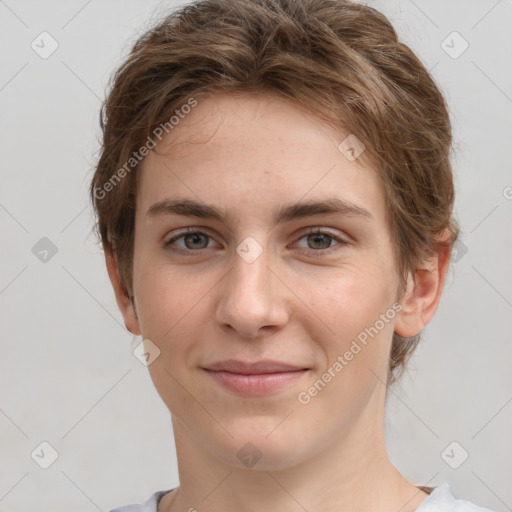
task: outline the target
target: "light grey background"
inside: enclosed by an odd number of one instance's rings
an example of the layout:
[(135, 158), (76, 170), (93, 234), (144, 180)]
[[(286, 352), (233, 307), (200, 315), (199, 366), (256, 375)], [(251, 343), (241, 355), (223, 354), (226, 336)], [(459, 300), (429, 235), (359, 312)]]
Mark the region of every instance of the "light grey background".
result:
[[(122, 504), (144, 501), (152, 492), (177, 486), (178, 478), (170, 416), (154, 389), (146, 368), (131, 353), (140, 340), (126, 331), (105, 271), (103, 256), (90, 231), (93, 221), (86, 191), (98, 148), (98, 115), (108, 77), (128, 51), (135, 37), (174, 2), (111, 0), (28, 1), (0, 0), (0, 236), (0, 315), (1, 337), (0, 380), (0, 511), (19, 512), (29, 510), (60, 512), (106, 510)], [(433, 485), (447, 481), (455, 495), (499, 511), (512, 510), (512, 428), (511, 262), (512, 178), (511, 167), (512, 119), (512, 4), (511, 0), (389, 1), (369, 2), (389, 16), (402, 37), (432, 71), (450, 104), (456, 144), (454, 158), (457, 192), (456, 210), (463, 232), (457, 262), (452, 265), (445, 294), (434, 321), (426, 328), (423, 343), (412, 360), (410, 372), (389, 393), (388, 435), (390, 455), (400, 470), (416, 484)], [(30, 47), (33, 40), (42, 47), (39, 34), (45, 30), (58, 42), (58, 49), (45, 60)], [(43, 263), (35, 245), (46, 236), (58, 250)], [(45, 471), (32, 458), (42, 463), (49, 453), (42, 443), (49, 442), (59, 454), (57, 460)], [(463, 41), (451, 32), (457, 31), (470, 47), (456, 59)], [(449, 467), (463, 458), (465, 449), (470, 457), (456, 469)], [(51, 41), (46, 39), (43, 47), (48, 51)]]

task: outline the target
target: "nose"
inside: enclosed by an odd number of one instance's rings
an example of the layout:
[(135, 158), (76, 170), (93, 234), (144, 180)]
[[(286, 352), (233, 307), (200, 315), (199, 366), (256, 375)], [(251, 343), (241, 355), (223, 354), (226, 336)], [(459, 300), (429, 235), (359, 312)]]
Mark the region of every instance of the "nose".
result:
[(268, 255), (268, 251), (265, 249), (251, 264), (235, 253), (233, 268), (222, 281), (224, 284), (220, 291), (221, 295), (216, 312), (216, 321), (222, 328), (234, 331), (241, 337), (252, 340), (263, 333), (269, 331), (278, 330), (288, 322), (290, 307), (289, 294), (286, 287), (276, 274), (277, 272), (271, 268), (272, 264)]

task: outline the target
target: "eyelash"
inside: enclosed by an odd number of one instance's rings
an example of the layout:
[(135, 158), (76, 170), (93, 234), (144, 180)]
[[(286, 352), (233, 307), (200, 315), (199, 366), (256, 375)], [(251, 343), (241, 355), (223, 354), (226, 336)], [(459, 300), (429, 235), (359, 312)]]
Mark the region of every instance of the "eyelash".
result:
[[(327, 231), (317, 228), (315, 228), (303, 234), (298, 240), (306, 237), (312, 235), (320, 234), (325, 235), (338, 243), (326, 249), (314, 250), (316, 249), (300, 249), (301, 252), (307, 251), (308, 252), (313, 252), (315, 256), (321, 256), (332, 252), (344, 246), (349, 244), (348, 241)], [(214, 238), (211, 235), (197, 228), (188, 228), (187, 230), (182, 232), (178, 235), (165, 242), (164, 246), (175, 253), (182, 254), (189, 256), (195, 253), (201, 253), (208, 248), (194, 250), (192, 249), (181, 249), (171, 246), (174, 242), (188, 235), (193, 234), (203, 235), (210, 239)]]

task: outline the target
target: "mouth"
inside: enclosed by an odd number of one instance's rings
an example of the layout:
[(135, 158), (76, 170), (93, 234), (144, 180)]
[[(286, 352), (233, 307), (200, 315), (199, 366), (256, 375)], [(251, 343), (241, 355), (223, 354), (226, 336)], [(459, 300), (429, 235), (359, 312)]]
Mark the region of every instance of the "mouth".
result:
[(227, 360), (209, 365), (203, 369), (216, 383), (233, 392), (239, 394), (254, 396), (266, 394), (278, 390), (295, 382), (306, 374), (310, 369), (302, 367), (274, 361), (265, 360), (251, 363), (247, 362), (232, 360)]

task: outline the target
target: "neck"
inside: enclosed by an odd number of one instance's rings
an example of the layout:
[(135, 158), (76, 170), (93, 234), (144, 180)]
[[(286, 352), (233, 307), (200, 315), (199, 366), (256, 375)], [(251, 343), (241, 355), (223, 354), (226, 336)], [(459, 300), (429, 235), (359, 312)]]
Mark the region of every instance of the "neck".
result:
[[(407, 481), (392, 464), (386, 451), (384, 435), (384, 414), (375, 416), (376, 410), (366, 410), (357, 422), (333, 443), (326, 443), (324, 448), (299, 464), (283, 469), (257, 469), (257, 464), (251, 469), (236, 467), (220, 461), (194, 439), (181, 421), (173, 417), (173, 425), (176, 444), (180, 482), (180, 488), (164, 496), (159, 506), (159, 512), (191, 511), (212, 512), (218, 511), (231, 512), (242, 510), (249, 512), (269, 511), (296, 512), (301, 510), (323, 512), (338, 510), (362, 511), (373, 510), (379, 512), (391, 511), (412, 512), (428, 495)], [(375, 418), (383, 418), (379, 423)]]

